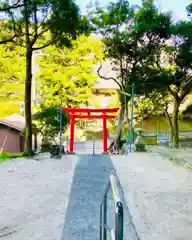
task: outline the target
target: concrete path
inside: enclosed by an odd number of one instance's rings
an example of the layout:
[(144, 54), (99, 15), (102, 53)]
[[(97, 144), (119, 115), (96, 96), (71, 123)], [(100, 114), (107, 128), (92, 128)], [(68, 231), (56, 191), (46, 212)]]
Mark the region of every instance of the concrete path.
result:
[(112, 161), (119, 177), (131, 215), (140, 239), (143, 240), (184, 240), (191, 239), (192, 233), (192, 172), (188, 171), (184, 168), (172, 162), (166, 160), (159, 156), (154, 156), (147, 153), (133, 153), (128, 156), (115, 157), (117, 156), (112, 157)]
[(99, 239), (99, 221), (100, 217), (99, 213), (99, 209), (110, 174), (113, 170), (113, 166), (111, 161), (108, 156), (96, 156), (88, 155), (86, 156), (79, 156), (79, 160), (76, 166), (73, 179), (73, 182), (69, 199), (68, 207), (65, 219), (63, 231), (62, 240), (68, 239), (73, 240), (79, 239), (80, 240), (95, 240)]

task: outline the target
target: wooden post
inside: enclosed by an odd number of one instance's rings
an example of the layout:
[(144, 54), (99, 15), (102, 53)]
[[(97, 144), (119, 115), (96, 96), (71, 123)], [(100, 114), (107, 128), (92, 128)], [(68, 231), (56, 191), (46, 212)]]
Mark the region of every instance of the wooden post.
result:
[(70, 125), (70, 150), (69, 148), (71, 154), (72, 152), (73, 154), (74, 146), (74, 131), (75, 121), (75, 117), (71, 116)]
[(107, 151), (107, 120), (106, 115), (107, 114), (103, 113), (103, 152), (106, 153)]

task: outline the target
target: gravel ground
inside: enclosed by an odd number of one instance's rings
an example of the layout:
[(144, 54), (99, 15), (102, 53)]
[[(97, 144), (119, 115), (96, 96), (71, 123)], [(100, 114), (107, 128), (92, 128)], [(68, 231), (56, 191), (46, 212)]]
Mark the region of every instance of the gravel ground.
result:
[(184, 240), (191, 239), (192, 233), (192, 173), (184, 168), (169, 161), (162, 160), (162, 157), (149, 155), (148, 153), (132, 153), (127, 156), (112, 156), (112, 160), (120, 180), (125, 196), (134, 223), (140, 239), (143, 240)]
[(77, 161), (77, 157), (68, 156), (65, 160), (56, 160), (50, 159), (46, 156), (42, 156), (40, 161), (22, 159), (20, 160), (8, 161), (0, 165), (0, 238), (6, 240), (10, 239), (17, 240), (27, 240), (31, 239), (36, 240), (53, 240), (60, 239), (63, 226), (64, 218), (66, 214), (71, 185), (73, 180), (73, 175), (75, 167)]
[(163, 157), (166, 159), (173, 161), (178, 164), (192, 170), (192, 148), (185, 148), (177, 149), (169, 148), (165, 146), (149, 146), (147, 149), (149, 153), (162, 156)]
[[(39, 161), (23, 159), (11, 160), (0, 164), (0, 239), (7, 240), (13, 239), (14, 240), (45, 240), (99, 240), (99, 226), (100, 214), (99, 209), (106, 185), (109, 179), (109, 175), (114, 172), (114, 168), (109, 156), (94, 156), (90, 155), (76, 156), (64, 156), (63, 159), (50, 159), (48, 155), (41, 155)], [(114, 203), (109, 201), (110, 205), (108, 211), (114, 214)], [(130, 240), (135, 240), (135, 238), (130, 238)]]

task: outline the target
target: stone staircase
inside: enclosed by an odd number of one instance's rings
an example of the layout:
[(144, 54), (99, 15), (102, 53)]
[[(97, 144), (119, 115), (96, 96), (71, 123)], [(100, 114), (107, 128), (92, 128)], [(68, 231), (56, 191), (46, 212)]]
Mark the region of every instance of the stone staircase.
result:
[[(91, 140), (87, 141), (75, 141), (74, 144), (74, 152), (77, 154), (102, 154), (103, 150), (103, 140)], [(108, 146), (110, 142), (108, 139)]]

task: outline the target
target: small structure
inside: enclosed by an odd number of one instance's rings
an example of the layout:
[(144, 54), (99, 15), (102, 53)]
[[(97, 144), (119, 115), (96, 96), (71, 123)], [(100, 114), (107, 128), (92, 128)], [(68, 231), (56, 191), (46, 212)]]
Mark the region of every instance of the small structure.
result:
[(19, 115), (15, 114), (12, 115), (0, 120), (0, 153), (3, 152), (8, 152), (13, 153), (22, 152), (24, 151), (25, 137), (24, 137), (20, 135), (21, 131), (25, 128), (25, 121), (23, 117)]
[(89, 119), (93, 118), (98, 119), (102, 119), (103, 121), (103, 152), (106, 153), (107, 151), (107, 119), (112, 119), (117, 117), (114, 115), (109, 115), (106, 113), (112, 113), (112, 114), (116, 113), (119, 109), (120, 108), (108, 108), (100, 109), (82, 108), (67, 108), (63, 107), (63, 111), (67, 113), (68, 113), (68, 117), (70, 118), (70, 147), (69, 152), (72, 153), (73, 153), (74, 138), (74, 133), (75, 119), (82, 118)]

